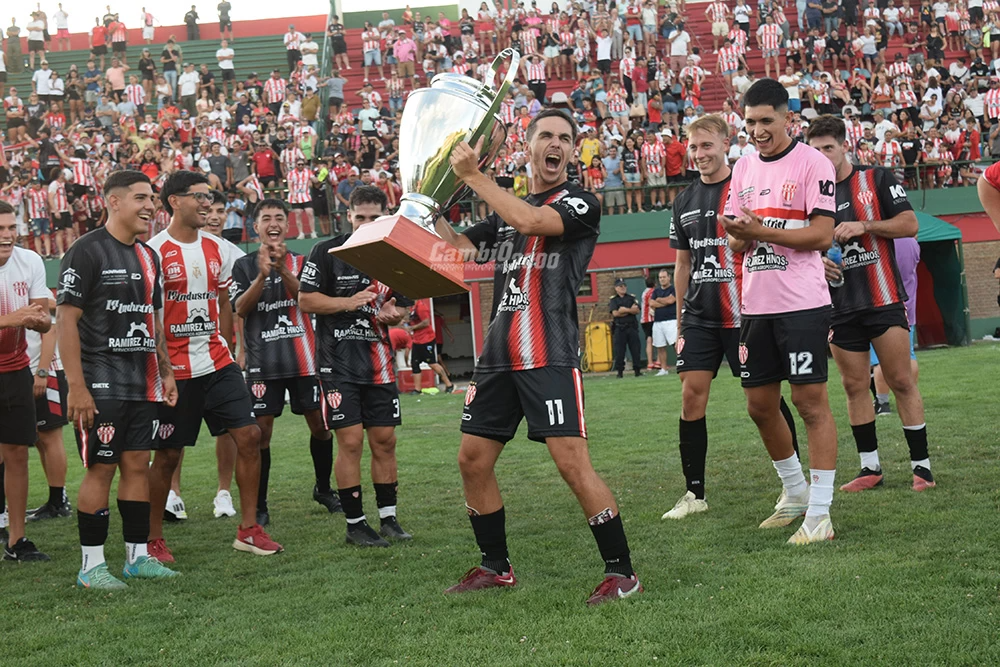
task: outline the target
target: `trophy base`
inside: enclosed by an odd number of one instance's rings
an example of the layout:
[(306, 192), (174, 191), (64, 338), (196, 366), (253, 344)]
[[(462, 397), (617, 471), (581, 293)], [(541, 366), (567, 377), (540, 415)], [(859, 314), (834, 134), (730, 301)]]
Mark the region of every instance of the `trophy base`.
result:
[(458, 250), (439, 237), (403, 216), (392, 215), (364, 225), (354, 232), (344, 244), (329, 251), (341, 259), (407, 297), (413, 299), (436, 297), (465, 293), (469, 290), (464, 281), (464, 263)]

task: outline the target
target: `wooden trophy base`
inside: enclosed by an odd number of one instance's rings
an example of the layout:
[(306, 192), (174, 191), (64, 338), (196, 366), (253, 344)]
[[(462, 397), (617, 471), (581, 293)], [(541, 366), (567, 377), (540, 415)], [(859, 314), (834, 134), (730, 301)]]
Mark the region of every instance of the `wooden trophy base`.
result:
[(364, 225), (352, 234), (346, 243), (329, 251), (339, 258), (409, 298), (414, 299), (445, 296), (467, 292), (468, 288), (464, 281), (464, 263), (459, 252), (444, 240), (403, 216), (392, 215)]

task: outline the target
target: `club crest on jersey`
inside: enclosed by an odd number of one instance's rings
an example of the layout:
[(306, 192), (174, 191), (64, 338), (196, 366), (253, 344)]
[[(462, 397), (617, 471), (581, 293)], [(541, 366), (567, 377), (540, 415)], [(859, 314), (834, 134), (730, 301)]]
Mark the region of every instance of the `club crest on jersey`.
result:
[(677, 338), (675, 346), (676, 353), (679, 354), (681, 353), (683, 349), (685, 344), (685, 340), (683, 336)]
[(787, 205), (790, 205), (797, 189), (797, 182), (789, 180), (784, 182), (781, 188), (782, 201)]
[(327, 401), (331, 408), (338, 409), (342, 402), (342, 394), (338, 391), (332, 391), (327, 393)]
[(254, 396), (258, 399), (262, 398), (266, 392), (266, 387), (265, 383), (261, 382), (254, 382), (251, 387), (251, 390)]
[(873, 191), (869, 190), (863, 190), (858, 193), (857, 197), (862, 206), (867, 207), (871, 206), (874, 201), (875, 195)]
[(219, 262), (214, 259), (211, 259), (208, 264), (210, 273), (214, 278), (218, 277), (221, 271), (221, 266)]
[(746, 364), (748, 357), (748, 349), (745, 343), (740, 343), (738, 350), (738, 354), (739, 360), (741, 364)]
[(23, 298), (28, 296), (28, 283), (24, 281), (19, 281), (14, 283), (13, 284), (13, 290), (16, 295)]
[(160, 425), (158, 432), (159, 437), (161, 440), (165, 440), (169, 439), (174, 432), (175, 428), (174, 424), (170, 423), (166, 423)]
[(110, 443), (114, 437), (115, 431), (114, 425), (110, 424), (103, 424), (98, 427), (96, 432), (101, 443), (106, 445)]
[(465, 402), (464, 402), (466, 406), (470, 405), (473, 401), (476, 395), (477, 390), (475, 383), (470, 384), (466, 391)]

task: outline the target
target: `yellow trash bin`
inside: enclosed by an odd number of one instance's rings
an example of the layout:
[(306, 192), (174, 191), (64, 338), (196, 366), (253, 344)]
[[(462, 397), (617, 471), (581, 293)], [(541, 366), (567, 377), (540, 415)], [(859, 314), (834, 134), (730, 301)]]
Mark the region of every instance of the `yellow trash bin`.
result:
[(613, 361), (613, 352), (611, 331), (607, 322), (595, 322), (587, 325), (585, 332), (585, 351), (583, 363), (583, 370), (589, 372), (606, 372), (612, 369)]

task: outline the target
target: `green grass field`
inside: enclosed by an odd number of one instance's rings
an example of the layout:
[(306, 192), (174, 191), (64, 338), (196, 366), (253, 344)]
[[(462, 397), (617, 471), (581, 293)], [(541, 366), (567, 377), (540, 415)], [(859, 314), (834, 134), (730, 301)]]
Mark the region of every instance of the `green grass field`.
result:
[[(519, 665), (524, 664), (845, 665), (1000, 664), (997, 464), (1000, 346), (981, 344), (971, 348), (928, 351), (919, 355), (937, 490), (913, 494), (907, 452), (897, 416), (878, 420), (886, 487), (863, 495), (836, 494), (832, 511), (838, 538), (829, 544), (799, 549), (784, 544), (794, 528), (763, 532), (755, 526), (768, 514), (781, 487), (749, 419), (737, 379), (720, 375), (709, 405), (708, 513), (674, 523), (659, 520), (684, 490), (676, 442), (680, 387), (677, 376), (586, 380), (588, 425), (594, 462), (619, 499), (644, 595), (591, 610), (583, 602), (603, 572), (587, 522), (542, 447), (518, 436), (500, 462), (498, 472), (506, 503), (511, 554), (520, 581), (517, 589), (452, 598), (441, 593), (480, 558), (465, 514), (456, 457), (462, 396), (402, 397), (404, 425), (399, 431), (400, 522), (416, 536), (411, 544), (364, 552), (343, 544), (344, 521), (311, 501), (312, 473), (305, 423), (287, 413), (277, 424), (273, 452), (270, 533), (286, 546), (285, 554), (261, 559), (231, 549), (237, 520), (211, 518), (215, 481), (214, 449), (204, 432), (198, 447), (188, 452), (182, 485), (191, 520), (166, 527), (182, 578), (164, 582), (141, 582), (118, 594), (102, 595), (73, 588), (79, 561), (75, 518), (29, 525), (29, 535), (52, 556), (51, 564), (0, 565), (0, 665), (143, 664)], [(839, 485), (859, 468), (838, 377), (831, 369), (831, 396), (840, 436)], [(124, 556), (118, 514), (113, 510), (107, 560), (118, 572)], [(45, 500), (44, 477), (34, 457), (30, 507)], [(82, 470), (71, 452), (69, 491), (73, 502)], [(366, 510), (375, 517), (374, 494), (365, 482)]]

